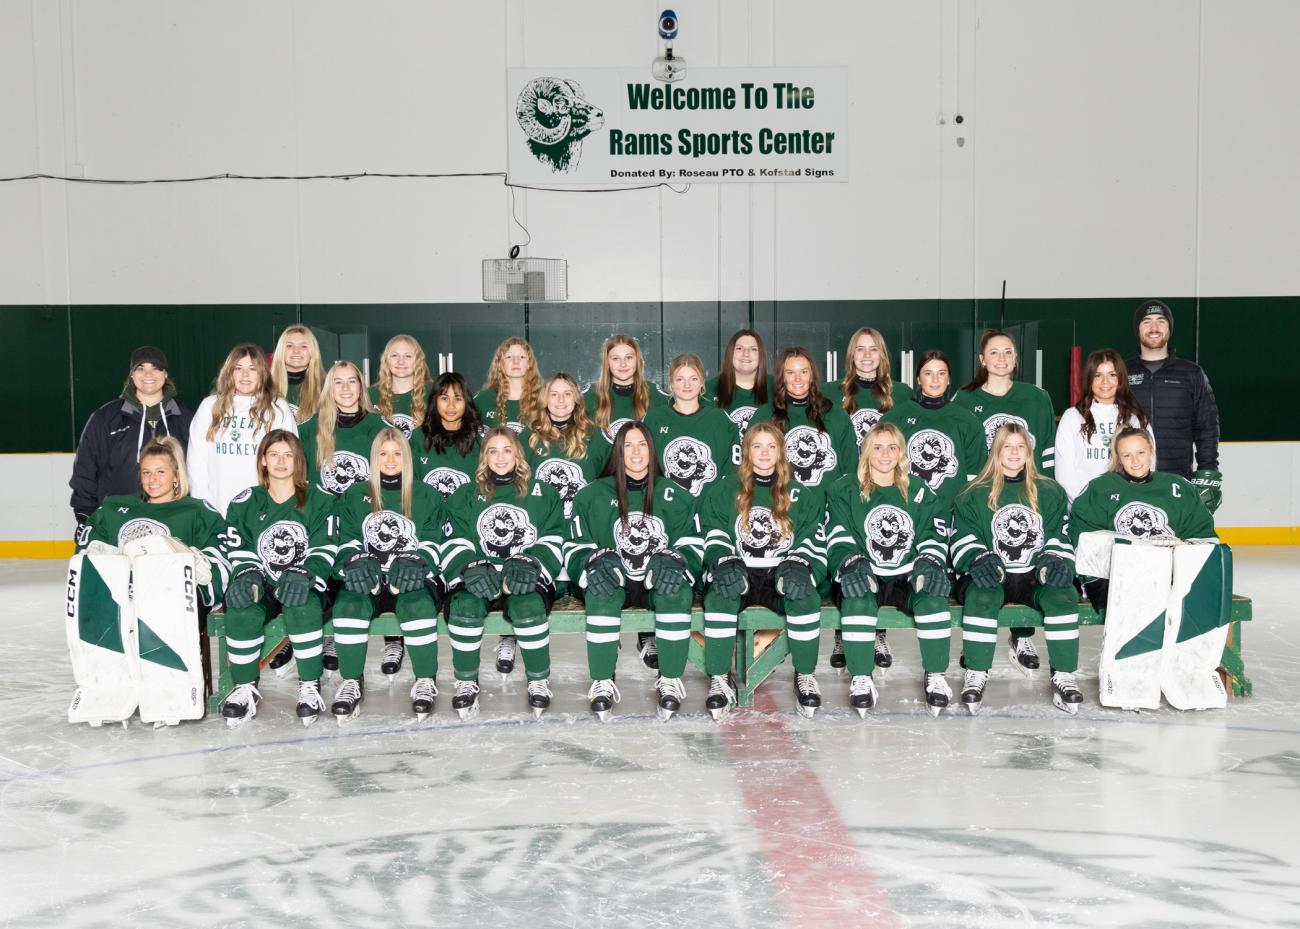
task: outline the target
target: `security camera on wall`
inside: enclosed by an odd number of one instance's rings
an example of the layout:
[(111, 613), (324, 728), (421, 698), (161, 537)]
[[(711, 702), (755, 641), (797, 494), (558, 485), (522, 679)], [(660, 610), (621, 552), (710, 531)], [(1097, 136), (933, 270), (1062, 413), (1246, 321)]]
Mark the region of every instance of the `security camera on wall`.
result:
[(658, 28), (662, 54), (652, 62), (652, 74), (655, 79), (666, 82), (672, 82), (684, 79), (686, 72), (686, 62), (684, 58), (674, 56), (673, 45), (678, 33), (679, 21), (675, 12), (669, 8), (659, 13)]

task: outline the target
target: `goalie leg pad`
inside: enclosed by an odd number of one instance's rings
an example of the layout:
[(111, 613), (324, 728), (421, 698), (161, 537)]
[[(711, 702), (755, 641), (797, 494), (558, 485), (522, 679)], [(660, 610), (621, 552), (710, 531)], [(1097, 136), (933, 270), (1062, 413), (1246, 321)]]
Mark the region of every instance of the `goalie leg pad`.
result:
[(133, 595), (136, 616), (140, 675), (140, 717), (143, 722), (175, 724), (182, 720), (201, 719), (205, 711), (203, 670), (200, 649), (199, 589), (194, 555), (187, 550), (182, 553), (140, 555), (132, 559)]
[(77, 687), (68, 711), (69, 722), (99, 725), (104, 721), (123, 722), (134, 713), (139, 703), (138, 653), (134, 607), (131, 600), (131, 559), (125, 556), (108, 552), (76, 555), (70, 560), (66, 588), (65, 626), (74, 676)]
[(1109, 597), (1099, 667), (1100, 703), (1109, 707), (1154, 709), (1159, 707), (1162, 654), (1173, 564), (1173, 548), (1117, 538), (1114, 544), (1110, 567)]
[(1172, 588), (1170, 592), (1159, 684), (1170, 705), (1182, 710), (1221, 708), (1226, 707), (1227, 693), (1217, 672), (1226, 641), (1231, 606), (1232, 572), (1231, 550), (1224, 544), (1186, 543), (1173, 548)]

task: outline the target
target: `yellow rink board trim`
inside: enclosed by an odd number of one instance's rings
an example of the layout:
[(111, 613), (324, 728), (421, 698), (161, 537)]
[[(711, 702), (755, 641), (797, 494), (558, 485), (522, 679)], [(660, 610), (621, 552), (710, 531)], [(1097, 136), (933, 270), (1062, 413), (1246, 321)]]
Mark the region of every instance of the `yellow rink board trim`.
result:
[[(1217, 530), (1221, 540), (1233, 547), (1259, 545), (1279, 546), (1284, 545), (1300, 545), (1300, 527), (1225, 527)], [(25, 559), (67, 559), (74, 553), (74, 542), (62, 540), (0, 540), (0, 558)]]

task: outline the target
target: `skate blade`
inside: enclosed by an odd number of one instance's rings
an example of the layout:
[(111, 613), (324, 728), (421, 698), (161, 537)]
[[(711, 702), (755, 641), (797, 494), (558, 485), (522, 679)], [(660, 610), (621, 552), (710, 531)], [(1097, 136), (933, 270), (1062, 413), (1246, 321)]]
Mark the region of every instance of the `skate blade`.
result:
[[(244, 717), (226, 717), (226, 724), (228, 729), (233, 729), (241, 727), (249, 719), (249, 715)], [(154, 728), (156, 729), (166, 725), (165, 722), (154, 723)]]
[(336, 722), (341, 727), (349, 724), (355, 720), (360, 714), (360, 710), (358, 709), (349, 714), (339, 715), (335, 715)]
[(933, 705), (928, 705), (928, 711), (932, 718), (938, 718), (940, 715), (944, 707)]
[(1039, 669), (1035, 669), (1026, 667), (1018, 660), (1015, 651), (1009, 648), (1009, 655), (1010, 663), (1014, 669), (1021, 673), (1028, 679), (1033, 680), (1036, 674)]
[[(598, 710), (593, 713), (601, 723), (608, 723), (612, 710)], [(536, 708), (534, 708), (535, 717), (540, 715), (540, 711)]]
[(540, 719), (545, 712), (547, 708), (545, 707), (531, 707), (532, 713), (534, 719)]
[(981, 707), (981, 703), (964, 703), (970, 716), (974, 716), (977, 715)]
[(798, 714), (805, 719), (813, 719), (818, 708), (816, 707), (807, 707), (799, 704), (797, 707)]
[(713, 721), (718, 722), (726, 718), (730, 710), (730, 706), (719, 708), (708, 708), (708, 711)]
[(677, 711), (658, 706), (657, 711), (657, 717), (660, 722), (667, 722), (674, 716)]
[(432, 715), (433, 710), (426, 712), (414, 712), (414, 716), (417, 723), (423, 721)]
[(867, 715), (868, 707), (854, 707), (858, 714), (861, 719), (865, 719)]
[(319, 716), (311, 716), (307, 717), (299, 717), (304, 727), (309, 727), (313, 725), (317, 720)]
[(1076, 703), (1067, 703), (1058, 694), (1053, 694), (1053, 702), (1056, 707), (1069, 715), (1077, 715), (1080, 704)]
[(477, 701), (469, 707), (457, 708), (456, 711), (460, 720), (465, 720), (470, 718), (477, 714), (479, 709)]

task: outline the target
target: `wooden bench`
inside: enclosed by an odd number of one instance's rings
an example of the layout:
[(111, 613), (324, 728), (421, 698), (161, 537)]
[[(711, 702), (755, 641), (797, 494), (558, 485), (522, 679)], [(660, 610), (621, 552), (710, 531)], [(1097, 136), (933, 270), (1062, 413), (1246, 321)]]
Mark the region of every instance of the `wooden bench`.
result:
[[(781, 617), (763, 608), (753, 608), (743, 611), (739, 619), (734, 671), (739, 706), (752, 706), (755, 691), (788, 655), (788, 643)], [(1233, 595), (1229, 632), (1219, 669), (1234, 696), (1249, 696), (1252, 690), (1242, 655), (1242, 623), (1252, 620), (1252, 601), (1245, 596)], [(209, 711), (216, 713), (234, 686), (229, 671), (222, 614), (216, 610), (208, 617), (208, 635), (216, 638), (217, 667), (219, 672), (209, 699)], [(564, 597), (557, 602), (549, 620), (551, 634), (586, 633), (585, 615), (578, 601)], [(999, 627), (1042, 627), (1042, 614), (1030, 607), (1012, 604), (1001, 609)], [(655, 626), (653, 612), (637, 609), (623, 611), (622, 632), (652, 632)], [(703, 613), (698, 604), (693, 611), (690, 661), (698, 668), (703, 668)], [(880, 610), (877, 629), (914, 629), (912, 619), (892, 607)], [(278, 618), (267, 625), (262, 665), (278, 650), (284, 636), (283, 624)], [(383, 614), (371, 623), (370, 634), (374, 636), (402, 634), (393, 614)], [(511, 634), (514, 628), (498, 613), (489, 616), (485, 625), (485, 636)], [(1104, 619), (1086, 602), (1080, 604), (1079, 625), (1101, 625)], [(839, 629), (839, 611), (828, 604), (822, 608), (821, 628)], [(960, 629), (962, 607), (949, 604), (953, 628)], [(449, 642), (444, 622), (440, 619), (438, 628), (444, 642)], [(328, 622), (326, 632), (333, 631)]]

